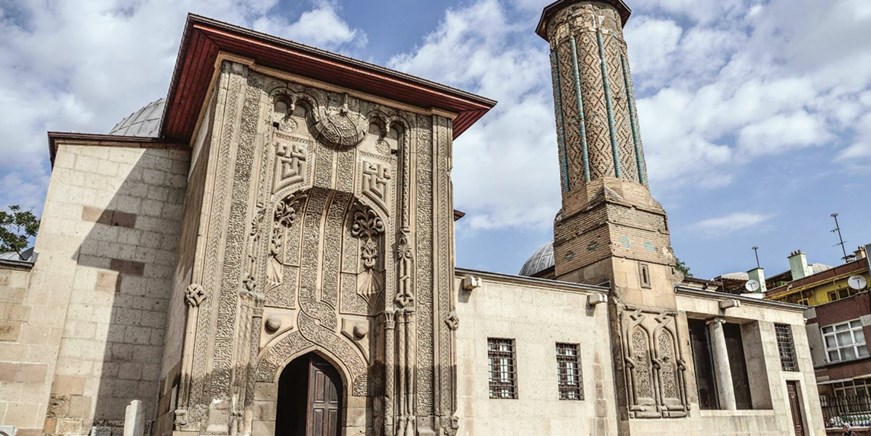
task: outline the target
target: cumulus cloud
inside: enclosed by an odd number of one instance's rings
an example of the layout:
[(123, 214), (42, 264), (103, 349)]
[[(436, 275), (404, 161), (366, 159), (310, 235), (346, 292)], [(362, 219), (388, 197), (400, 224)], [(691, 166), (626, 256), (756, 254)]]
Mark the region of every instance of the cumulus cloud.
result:
[(310, 44), (333, 50), (365, 43), (365, 32), (348, 26), (332, 3), (318, 2), (295, 19), (281, 18), (277, 0), (216, 0), (205, 2), (190, 0), (145, 0), (141, 1), (90, 0), (83, 2), (0, 2), (0, 101), (5, 113), (0, 119), (0, 169), (4, 189), (0, 191), (0, 204), (21, 203), (40, 209), (48, 175), (46, 130), (106, 133), (118, 120), (147, 103), (165, 95), (174, 63), (185, 18), (188, 11), (248, 27), (257, 27)]
[(483, 0), (467, 7), (449, 10), (439, 27), (411, 52), (395, 56), (388, 63), (390, 67), (474, 91), (500, 102), (487, 116), (455, 142), (453, 177), (456, 185), (463, 188), (455, 191), (456, 207), (470, 213), (459, 225), (466, 228), (485, 229), (548, 225), (559, 207), (559, 187), (549, 67), (546, 47), (537, 40), (528, 27), (518, 25), (509, 18), (505, 5), (495, 0)]
[[(871, 56), (863, 41), (871, 40), (871, 18), (866, 12), (868, 2), (852, 1), (822, 3), (811, 0), (775, 0), (765, 3), (735, 1), (705, 2), (678, 0), (653, 0), (638, 11), (626, 30), (631, 62), (641, 98), (638, 103), (642, 133), (649, 158), (651, 182), (656, 189), (675, 190), (687, 185), (718, 186), (729, 182), (730, 176), (712, 175), (710, 168), (727, 165), (738, 166), (807, 147), (829, 147), (833, 155), (867, 158), (864, 143), (859, 138), (845, 149), (846, 139), (857, 135), (861, 118), (871, 111), (871, 105), (860, 97), (871, 87)], [(650, 57), (638, 51), (657, 54)], [(710, 19), (719, 14), (723, 19)]]
[(739, 212), (719, 217), (702, 220), (692, 225), (692, 228), (702, 232), (708, 236), (727, 236), (734, 232), (758, 226), (769, 220), (773, 216), (759, 213), (742, 212)]
[(263, 16), (254, 21), (253, 25), (256, 30), (273, 35), (297, 41), (302, 41), (321, 48), (333, 48), (353, 41), (356, 46), (363, 46), (368, 42), (365, 33), (359, 29), (352, 29), (337, 13), (334, 6), (329, 3), (321, 3), (315, 9), (303, 12), (297, 22), (292, 22), (283, 17), (276, 15)]

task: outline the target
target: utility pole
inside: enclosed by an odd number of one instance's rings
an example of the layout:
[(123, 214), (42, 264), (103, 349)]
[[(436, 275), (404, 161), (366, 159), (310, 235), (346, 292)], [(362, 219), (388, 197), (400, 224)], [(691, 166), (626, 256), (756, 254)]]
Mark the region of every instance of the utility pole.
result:
[(845, 243), (842, 236), (838, 221), (838, 213), (836, 212), (831, 214), (835, 222), (835, 228), (831, 232), (837, 233), (839, 240), (838, 244), (835, 245), (841, 245), (843, 256), (842, 258), (846, 263), (850, 257), (846, 254)]
[(758, 255), (758, 246), (753, 246), (752, 248), (754, 252), (757, 266), (757, 268), (761, 268), (761, 267)]

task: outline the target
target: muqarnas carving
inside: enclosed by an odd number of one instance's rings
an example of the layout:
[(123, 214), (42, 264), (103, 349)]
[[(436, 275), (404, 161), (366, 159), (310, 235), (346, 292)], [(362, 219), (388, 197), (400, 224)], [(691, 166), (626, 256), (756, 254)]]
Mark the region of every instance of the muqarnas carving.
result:
[(325, 103), (306, 93), (295, 93), (289, 92), (277, 95), (274, 99), (273, 126), (282, 132), (293, 133), (299, 130), (299, 125), (292, 117), (300, 104), (308, 119), (309, 133), (317, 139), (319, 143), (335, 149), (344, 150), (357, 146), (365, 137), (369, 124), (367, 118), (349, 107), (349, 97), (345, 94), (343, 103), (338, 107), (328, 107)]
[(686, 367), (676, 334), (676, 314), (668, 312), (655, 313), (643, 312), (638, 309), (628, 308), (621, 313), (624, 328), (623, 333), (623, 352), (629, 412), (630, 416), (636, 418), (669, 418), (686, 416), (688, 408), (686, 399), (685, 378)]

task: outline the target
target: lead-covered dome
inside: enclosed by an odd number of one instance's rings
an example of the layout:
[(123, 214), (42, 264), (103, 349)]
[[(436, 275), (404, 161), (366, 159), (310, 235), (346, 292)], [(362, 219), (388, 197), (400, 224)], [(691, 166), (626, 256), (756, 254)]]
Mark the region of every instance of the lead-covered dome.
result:
[(552, 241), (549, 241), (536, 250), (525, 262), (519, 272), (519, 275), (526, 276), (533, 276), (545, 270), (554, 266), (554, 260), (553, 245)]
[(146, 105), (123, 119), (114, 126), (108, 134), (114, 135), (142, 137), (158, 137), (161, 121), (165, 106), (165, 99), (161, 98)]

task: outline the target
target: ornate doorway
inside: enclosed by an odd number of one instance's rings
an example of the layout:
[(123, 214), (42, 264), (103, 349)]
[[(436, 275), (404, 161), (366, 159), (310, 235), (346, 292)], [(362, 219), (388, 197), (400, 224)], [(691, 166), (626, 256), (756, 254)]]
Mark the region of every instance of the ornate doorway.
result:
[(337, 436), (341, 433), (343, 384), (338, 372), (331, 364), (315, 353), (310, 353), (296, 359), (286, 366), (281, 375), (279, 382), (277, 410), (275, 436)]

